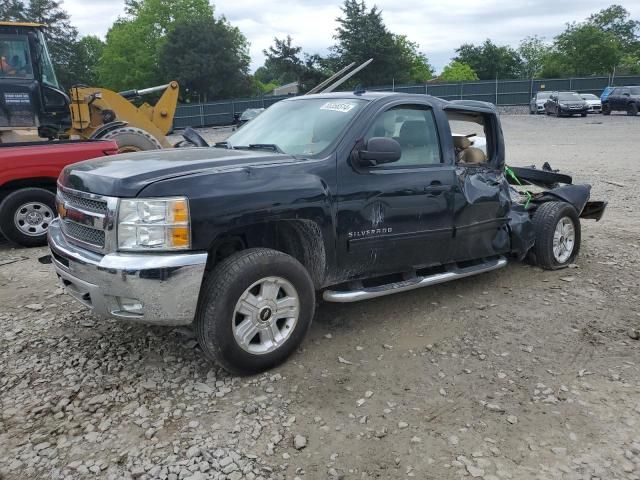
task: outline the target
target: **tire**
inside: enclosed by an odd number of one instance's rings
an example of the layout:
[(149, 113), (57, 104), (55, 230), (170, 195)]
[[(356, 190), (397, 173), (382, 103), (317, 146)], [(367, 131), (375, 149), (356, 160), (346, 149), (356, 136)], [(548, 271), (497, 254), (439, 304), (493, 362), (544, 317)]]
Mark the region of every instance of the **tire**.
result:
[(43, 188), (23, 188), (8, 195), (0, 204), (0, 231), (7, 239), (16, 244), (27, 247), (45, 246), (47, 242), (47, 232), (49, 224), (56, 216), (55, 195), (50, 191)]
[(587, 113), (581, 113), (581, 117), (587, 117)]
[(126, 127), (120, 127), (109, 131), (100, 137), (100, 139), (107, 140), (114, 140), (118, 145), (118, 152), (123, 153), (159, 149), (163, 148), (158, 140), (146, 131), (138, 128), (125, 126)]
[(627, 115), (632, 116), (636, 116), (638, 113), (638, 105), (635, 103), (630, 103), (628, 106), (627, 111)]
[[(304, 266), (294, 258), (279, 251), (263, 248), (253, 248), (236, 253), (223, 260), (206, 278), (201, 291), (195, 322), (196, 337), (205, 355), (233, 374), (253, 374), (272, 368), (287, 359), (301, 343), (312, 321), (315, 308), (315, 292), (312, 280)], [(297, 300), (298, 319), (288, 318), (273, 320), (271, 305), (277, 310), (277, 304), (271, 300), (289, 298), (289, 304)], [(245, 303), (246, 313), (238, 311), (243, 308), (240, 304), (243, 297), (251, 299)], [(246, 331), (244, 343), (240, 340), (243, 327)], [(277, 290), (277, 294), (263, 293), (267, 285), (270, 292)], [(273, 324), (278, 329), (279, 339), (275, 338)], [(256, 304), (256, 308), (247, 307)]]
[(561, 113), (560, 109), (556, 108), (555, 112), (555, 116), (559, 118), (560, 116), (561, 118)]
[(535, 243), (530, 253), (534, 264), (548, 270), (553, 270), (564, 268), (573, 263), (579, 252), (581, 236), (580, 223), (577, 212), (571, 204), (564, 202), (548, 202), (540, 205), (535, 212), (532, 218), (535, 236)]
[(611, 110), (609, 104), (606, 103), (602, 105), (602, 109), (601, 112), (602, 114), (607, 116), (611, 114)]

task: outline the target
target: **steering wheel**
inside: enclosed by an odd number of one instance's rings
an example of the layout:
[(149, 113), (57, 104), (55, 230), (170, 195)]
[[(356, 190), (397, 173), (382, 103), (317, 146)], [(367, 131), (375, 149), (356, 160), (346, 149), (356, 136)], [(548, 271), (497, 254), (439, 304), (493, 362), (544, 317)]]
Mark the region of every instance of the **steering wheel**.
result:
[(182, 135), (185, 140), (195, 146), (200, 147), (211, 147), (202, 136), (196, 131), (192, 127), (187, 127), (184, 131)]

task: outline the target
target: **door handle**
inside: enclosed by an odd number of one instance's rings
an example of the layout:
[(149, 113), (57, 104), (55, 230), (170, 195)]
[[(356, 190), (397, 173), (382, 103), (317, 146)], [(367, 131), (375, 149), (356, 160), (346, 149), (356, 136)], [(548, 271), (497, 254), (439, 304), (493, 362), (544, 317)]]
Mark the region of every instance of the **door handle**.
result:
[(424, 193), (426, 193), (432, 195), (438, 195), (451, 189), (451, 185), (444, 185), (440, 182), (438, 181), (434, 181), (428, 186), (424, 187)]

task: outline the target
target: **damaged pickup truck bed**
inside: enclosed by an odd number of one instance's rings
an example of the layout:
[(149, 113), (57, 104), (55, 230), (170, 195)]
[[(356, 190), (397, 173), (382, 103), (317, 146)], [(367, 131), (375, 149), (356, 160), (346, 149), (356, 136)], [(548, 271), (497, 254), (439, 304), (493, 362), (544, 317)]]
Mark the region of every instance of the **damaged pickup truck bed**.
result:
[[(66, 168), (59, 178), (57, 200), (60, 217), (49, 226), (49, 241), (54, 267), (67, 292), (102, 316), (167, 325), (193, 324), (203, 353), (234, 373), (250, 373), (270, 368), (287, 358), (301, 342), (313, 318), (317, 295), (330, 302), (352, 302), (426, 286), (501, 268), (509, 258), (528, 259), (546, 269), (562, 268), (575, 260), (580, 246), (580, 218), (601, 219), (606, 203), (589, 201), (589, 185), (573, 185), (570, 177), (544, 168), (506, 168), (502, 130), (495, 110), (491, 104), (467, 101), (449, 102), (423, 95), (357, 92), (310, 95), (278, 102), (225, 141), (208, 148), (191, 148), (126, 154), (81, 163)], [(203, 147), (207, 144), (193, 130), (184, 136), (190, 143)]]

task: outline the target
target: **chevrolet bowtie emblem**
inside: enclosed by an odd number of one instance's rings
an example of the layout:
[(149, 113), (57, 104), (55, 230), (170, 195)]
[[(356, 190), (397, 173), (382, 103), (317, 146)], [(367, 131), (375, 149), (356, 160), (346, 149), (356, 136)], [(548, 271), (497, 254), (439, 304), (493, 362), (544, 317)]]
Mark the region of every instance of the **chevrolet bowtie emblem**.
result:
[(60, 218), (65, 218), (67, 214), (67, 210), (63, 202), (59, 202), (57, 206), (57, 208), (58, 214)]

